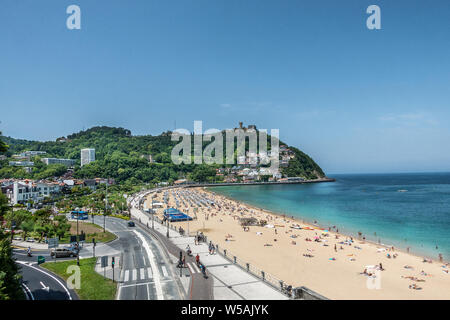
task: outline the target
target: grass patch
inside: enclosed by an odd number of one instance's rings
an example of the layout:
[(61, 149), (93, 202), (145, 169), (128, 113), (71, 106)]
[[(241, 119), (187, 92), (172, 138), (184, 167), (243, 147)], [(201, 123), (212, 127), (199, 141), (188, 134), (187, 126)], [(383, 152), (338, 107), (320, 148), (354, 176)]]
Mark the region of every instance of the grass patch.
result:
[[(75, 289), (81, 300), (114, 300), (117, 289), (117, 284), (110, 279), (106, 279), (101, 275), (95, 272), (96, 258), (89, 258), (85, 259), (80, 259), (81, 281), (80, 289)], [(76, 259), (71, 261), (53, 262), (48, 262), (41, 265), (43, 267), (57, 274), (65, 280), (71, 275), (66, 273), (67, 268), (71, 265), (76, 265)]]
[[(116, 239), (117, 237), (113, 234), (107, 231), (103, 232), (103, 228), (100, 227), (92, 223), (79, 221), (79, 235), (83, 231), (86, 235), (86, 242), (92, 242), (92, 239), (95, 238), (97, 242), (101, 242), (105, 243)], [(72, 221), (68, 223), (71, 225), (70, 234), (75, 235), (77, 234), (76, 227), (77, 223)], [(60, 239), (59, 243), (70, 243), (70, 235), (66, 235)]]

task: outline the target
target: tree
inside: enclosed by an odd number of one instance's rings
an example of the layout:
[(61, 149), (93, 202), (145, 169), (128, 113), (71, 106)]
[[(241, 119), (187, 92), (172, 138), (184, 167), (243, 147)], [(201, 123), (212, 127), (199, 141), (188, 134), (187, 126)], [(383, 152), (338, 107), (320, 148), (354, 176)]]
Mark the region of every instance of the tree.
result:
[(5, 219), (9, 227), (11, 226), (12, 222), (14, 222), (16, 226), (19, 226), (25, 221), (32, 218), (32, 216), (30, 212), (26, 210), (22, 209), (18, 209), (20, 210), (11, 210), (5, 215)]
[(42, 239), (46, 231), (46, 228), (42, 225), (38, 223), (36, 223), (34, 227), (34, 231), (37, 232), (40, 236), (39, 242), (43, 240)]
[[(6, 196), (2, 193), (0, 191), (0, 222), (3, 222), (4, 218), (4, 217), (6, 214), (10, 209), (8, 205), (8, 200)], [(1, 227), (1, 223), (0, 225)]]
[[(4, 141), (0, 139), (0, 152), (3, 153), (7, 151), (9, 147)], [(0, 137), (2, 135), (1, 131), (0, 133)]]
[(24, 298), (23, 291), (22, 293), (20, 282), (21, 277), (19, 273), (19, 269), (17, 265), (14, 261), (12, 257), (12, 249), (10, 245), (9, 239), (4, 234), (0, 234), (0, 300), (19, 300)]
[(30, 219), (31, 220), (27, 220), (23, 221), (20, 225), (20, 229), (24, 232), (24, 239), (26, 239), (28, 233), (33, 231), (34, 229), (35, 223)]

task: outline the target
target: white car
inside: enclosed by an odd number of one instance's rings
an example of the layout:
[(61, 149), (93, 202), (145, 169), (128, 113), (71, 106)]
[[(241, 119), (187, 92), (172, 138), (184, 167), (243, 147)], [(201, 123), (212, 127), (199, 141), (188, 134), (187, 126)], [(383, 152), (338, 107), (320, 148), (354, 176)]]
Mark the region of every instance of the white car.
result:
[(17, 236), (12, 239), (14, 240), (20, 241), (24, 240), (20, 237)]
[(26, 242), (35, 242), (35, 239), (34, 238), (28, 237), (26, 240)]

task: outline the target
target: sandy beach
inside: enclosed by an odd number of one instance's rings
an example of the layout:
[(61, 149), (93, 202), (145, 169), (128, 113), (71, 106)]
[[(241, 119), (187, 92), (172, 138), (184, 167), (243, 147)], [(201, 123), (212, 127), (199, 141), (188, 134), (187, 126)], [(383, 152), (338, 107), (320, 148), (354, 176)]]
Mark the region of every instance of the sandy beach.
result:
[[(302, 221), (286, 217), (223, 197), (203, 188), (179, 188), (167, 190), (169, 207), (175, 208), (195, 218), (189, 222), (174, 222), (173, 225), (190, 231), (191, 235), (200, 230), (214, 243), (219, 245), (220, 250), (226, 249), (229, 254), (234, 255), (294, 287), (305, 286), (330, 299), (450, 299), (450, 265), (438, 261), (424, 262), (422, 257), (417, 256), (337, 233), (333, 225), (328, 231), (313, 225), (302, 223)], [(264, 219), (266, 226), (250, 226), (246, 229), (240, 224), (242, 218), (254, 218), (259, 222)], [(147, 208), (151, 208), (152, 201), (164, 202), (164, 192), (149, 194), (146, 201)], [(163, 208), (155, 209), (159, 218), (163, 218)], [(214, 206), (207, 202), (213, 200)]]

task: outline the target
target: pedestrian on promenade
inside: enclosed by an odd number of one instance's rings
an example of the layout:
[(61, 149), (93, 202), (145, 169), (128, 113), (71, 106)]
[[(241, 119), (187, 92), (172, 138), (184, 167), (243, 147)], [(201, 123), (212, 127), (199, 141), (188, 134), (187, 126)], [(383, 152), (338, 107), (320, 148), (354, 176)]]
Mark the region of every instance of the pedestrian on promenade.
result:
[(186, 268), (186, 263), (185, 256), (183, 256), (182, 263), (183, 267)]
[(205, 278), (207, 278), (206, 269), (206, 268), (202, 263), (201, 268), (201, 270), (204, 277)]
[(200, 264), (200, 258), (198, 253), (196, 256), (196, 263), (198, 267)]

